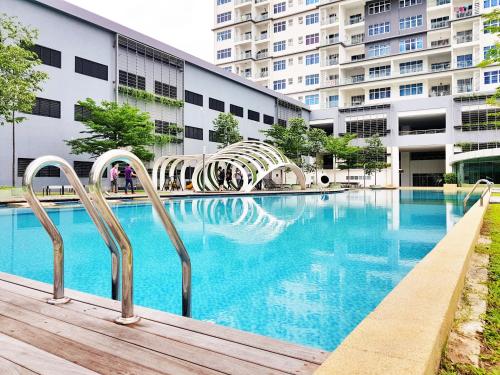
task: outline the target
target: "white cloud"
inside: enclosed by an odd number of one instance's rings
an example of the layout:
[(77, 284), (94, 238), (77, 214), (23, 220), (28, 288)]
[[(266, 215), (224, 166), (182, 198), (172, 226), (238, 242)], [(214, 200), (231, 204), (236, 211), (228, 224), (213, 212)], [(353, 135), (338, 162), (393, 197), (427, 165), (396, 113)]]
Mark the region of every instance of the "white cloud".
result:
[(213, 25), (213, 0), (207, 0), (123, 0), (65, 0), (128, 27), (213, 63), (213, 35), (211, 29)]

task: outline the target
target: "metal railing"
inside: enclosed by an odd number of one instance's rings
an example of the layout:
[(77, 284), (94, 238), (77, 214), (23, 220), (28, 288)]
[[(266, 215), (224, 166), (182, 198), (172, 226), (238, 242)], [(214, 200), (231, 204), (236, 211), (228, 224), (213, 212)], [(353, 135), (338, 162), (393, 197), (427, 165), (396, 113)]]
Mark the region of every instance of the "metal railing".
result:
[(123, 150), (111, 150), (100, 156), (95, 162), (90, 172), (89, 180), (90, 196), (100, 212), (102, 217), (114, 235), (122, 252), (122, 315), (114, 321), (120, 324), (132, 324), (140, 319), (133, 313), (133, 251), (130, 241), (123, 228), (111, 209), (103, 195), (102, 182), (103, 171), (110, 165), (120, 160), (129, 163), (134, 170), (146, 193), (152, 201), (152, 206), (157, 213), (181, 261), (182, 269), (182, 315), (191, 317), (191, 264), (189, 255), (154, 186), (145, 167), (138, 157), (130, 152)]
[(403, 130), (399, 131), (399, 135), (401, 136), (408, 135), (413, 135), (432, 134), (445, 133), (446, 131), (447, 130), (443, 128), (441, 129), (430, 129), (410, 130)]
[(484, 183), (488, 184), (487, 185), (486, 189), (481, 193), (480, 200), (480, 205), (483, 206), (483, 203), (484, 197), (489, 190), (490, 192), (491, 186), (494, 183), (486, 179), (479, 179), (475, 184), (472, 189), (466, 196), (463, 201), (463, 208), (464, 214), (467, 210), (467, 203), (473, 193), (479, 184)]
[(52, 304), (60, 304), (68, 302), (70, 299), (64, 296), (64, 245), (62, 237), (60, 233), (42, 206), (33, 189), (33, 180), (39, 170), (45, 167), (50, 166), (58, 167), (65, 175), (94, 223), (107, 246), (110, 251), (112, 264), (111, 268), (112, 272), (112, 298), (118, 301), (119, 293), (119, 278), (120, 268), (119, 261), (120, 257), (115, 241), (89, 197), (73, 168), (62, 158), (55, 156), (42, 156), (31, 162), (26, 169), (23, 179), (23, 185), (24, 195), (29, 205), (40, 222), (49, 235), (53, 243), (54, 257), (53, 292), (53, 298), (47, 301)]

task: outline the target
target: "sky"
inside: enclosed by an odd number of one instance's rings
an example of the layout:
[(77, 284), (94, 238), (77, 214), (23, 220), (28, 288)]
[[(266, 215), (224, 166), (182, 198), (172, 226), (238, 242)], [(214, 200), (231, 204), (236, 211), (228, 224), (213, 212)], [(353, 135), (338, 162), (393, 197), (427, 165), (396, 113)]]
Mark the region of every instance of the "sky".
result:
[(213, 26), (213, 0), (77, 0), (65, 0), (71, 3), (154, 38), (208, 61), (213, 63), (213, 34), (211, 30)]

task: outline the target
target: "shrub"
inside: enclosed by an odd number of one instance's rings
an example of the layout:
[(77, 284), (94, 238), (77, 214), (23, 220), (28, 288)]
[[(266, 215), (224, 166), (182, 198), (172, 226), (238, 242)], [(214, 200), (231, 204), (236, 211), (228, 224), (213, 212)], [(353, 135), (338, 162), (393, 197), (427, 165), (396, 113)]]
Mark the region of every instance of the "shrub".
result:
[(456, 184), (457, 182), (457, 177), (456, 173), (448, 173), (444, 174), (444, 180), (445, 184)]

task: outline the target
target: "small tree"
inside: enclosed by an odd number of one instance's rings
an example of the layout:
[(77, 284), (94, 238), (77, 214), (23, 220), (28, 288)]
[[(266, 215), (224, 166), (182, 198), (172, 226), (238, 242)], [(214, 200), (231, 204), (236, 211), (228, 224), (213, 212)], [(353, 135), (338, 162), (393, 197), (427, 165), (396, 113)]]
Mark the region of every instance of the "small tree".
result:
[(377, 173), (388, 166), (386, 159), (386, 150), (378, 134), (376, 134), (367, 139), (367, 145), (363, 151), (363, 168), (366, 175), (370, 175), (373, 173), (375, 177), (375, 186), (377, 183)]
[(218, 148), (220, 149), (241, 141), (244, 138), (240, 135), (239, 130), (238, 122), (232, 113), (220, 113), (218, 117), (213, 121), (216, 142), (219, 142)]
[(313, 167), (315, 174), (315, 179), (316, 185), (318, 182), (318, 170), (322, 165), (322, 159), (319, 158), (319, 155), (324, 149), (327, 136), (326, 132), (324, 130), (316, 128), (310, 128), (307, 132), (307, 148), (309, 155), (315, 158), (315, 163), (314, 161)]
[(137, 108), (128, 104), (120, 104), (113, 102), (103, 101), (100, 105), (89, 98), (84, 101), (79, 101), (78, 104), (82, 107), (85, 115), (82, 121), (87, 129), (79, 133), (88, 135), (86, 137), (64, 141), (72, 148), (72, 153), (77, 154), (89, 153), (93, 157), (97, 157), (107, 151), (118, 148), (131, 147), (131, 151), (144, 161), (150, 161), (155, 155), (147, 148), (157, 143), (162, 143), (166, 141), (164, 136), (156, 137), (154, 133), (154, 125), (150, 118), (149, 113), (141, 111)]
[(356, 138), (356, 134), (346, 134), (341, 137), (336, 137), (332, 135), (327, 137), (325, 143), (325, 151), (333, 156), (333, 162), (334, 184), (336, 184), (336, 177), (337, 161), (342, 158), (345, 154), (350, 142), (355, 138)]
[(361, 147), (348, 145), (345, 150), (341, 155), (342, 162), (339, 166), (340, 169), (347, 169), (348, 173), (348, 177), (347, 180), (349, 180), (350, 174), (350, 170), (357, 167), (360, 167)]
[(16, 125), (24, 121), (25, 117), (17, 116), (17, 112), (31, 113), (36, 99), (36, 93), (41, 91), (41, 83), (48, 78), (48, 74), (35, 70), (41, 63), (36, 54), (31, 50), (38, 35), (37, 31), (19, 23), (16, 18), (0, 13), (0, 125), (7, 123), (12, 126), (12, 186), (15, 186), (16, 174), (16, 138), (15, 129)]

